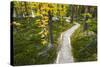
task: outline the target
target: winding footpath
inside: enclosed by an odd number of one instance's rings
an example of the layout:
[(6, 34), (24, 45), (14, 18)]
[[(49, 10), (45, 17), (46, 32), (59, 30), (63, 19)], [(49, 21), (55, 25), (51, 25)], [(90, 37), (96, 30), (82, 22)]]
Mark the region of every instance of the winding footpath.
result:
[(59, 39), (62, 40), (62, 44), (60, 44), (61, 46), (61, 48), (58, 53), (56, 61), (56, 64), (66, 63), (70, 63), (74, 62), (74, 60), (72, 54), (72, 50), (71, 45), (70, 38), (72, 34), (72, 33), (81, 25), (77, 23), (68, 30), (63, 33), (62, 34), (61, 38)]

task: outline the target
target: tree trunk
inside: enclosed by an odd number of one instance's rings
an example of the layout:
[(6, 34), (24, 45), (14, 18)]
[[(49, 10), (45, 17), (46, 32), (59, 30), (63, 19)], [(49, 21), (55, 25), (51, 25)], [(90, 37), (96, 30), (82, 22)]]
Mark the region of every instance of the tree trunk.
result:
[[(88, 35), (88, 30), (87, 32), (88, 27), (88, 23), (86, 23), (87, 18), (88, 19), (86, 15), (84, 17), (84, 22), (83, 27), (84, 25), (84, 30), (82, 31), (86, 31), (86, 35)], [(88, 7), (89, 6), (85, 7), (85, 13), (88, 13)]]
[(74, 8), (73, 10), (74, 6), (72, 4), (71, 6), (71, 23), (73, 23), (73, 12)]
[(53, 40), (52, 27), (52, 18), (51, 13), (52, 12), (48, 11), (49, 23), (48, 22), (49, 30), (49, 34), (50, 32), (49, 36), (50, 42), (49, 46), (52, 47), (53, 47)]

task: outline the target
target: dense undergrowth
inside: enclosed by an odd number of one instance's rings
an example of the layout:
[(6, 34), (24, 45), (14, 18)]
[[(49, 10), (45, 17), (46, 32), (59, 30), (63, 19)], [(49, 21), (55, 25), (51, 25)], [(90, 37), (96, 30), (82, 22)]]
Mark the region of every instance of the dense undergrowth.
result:
[[(40, 35), (37, 34), (40, 32), (41, 28), (38, 28), (36, 24), (35, 23), (36, 20), (38, 20), (38, 18), (34, 18), (28, 19), (29, 18), (17, 19), (15, 17), (14, 21), (17, 23), (21, 23), (20, 24), (19, 26), (13, 26), (13, 41), (14, 49), (13, 47), (14, 51), (14, 65), (22, 65), (37, 64), (43, 64), (54, 63), (56, 59), (57, 53), (56, 55), (57, 49), (58, 42), (57, 44), (58, 37), (59, 37), (61, 32), (66, 30), (70, 28), (72, 25), (73, 24), (68, 24), (66, 21), (62, 27), (61, 22), (53, 22), (53, 36), (54, 40), (53, 44), (54, 42), (53, 46), (54, 44), (53, 48), (48, 48), (49, 41), (48, 40), (48, 44), (44, 45), (42, 45), (40, 41), (41, 41)], [(59, 25), (61, 26), (58, 26)]]
[(83, 31), (83, 29), (82, 24), (73, 34), (71, 37), (72, 50), (75, 62), (89, 61), (96, 61), (97, 59), (97, 37), (96, 33), (95, 33), (92, 31)]

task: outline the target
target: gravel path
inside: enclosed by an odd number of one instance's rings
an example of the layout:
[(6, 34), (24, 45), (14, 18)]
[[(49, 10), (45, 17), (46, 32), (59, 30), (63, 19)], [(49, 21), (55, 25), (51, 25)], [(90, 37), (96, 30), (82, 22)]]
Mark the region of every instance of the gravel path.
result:
[(63, 33), (62, 36), (61, 41), (62, 39), (61, 49), (59, 50), (58, 55), (56, 61), (57, 64), (64, 63), (69, 63), (74, 62), (74, 61), (71, 50), (72, 48), (71, 49), (70, 37), (75, 30), (80, 26), (77, 22), (75, 25), (68, 30)]

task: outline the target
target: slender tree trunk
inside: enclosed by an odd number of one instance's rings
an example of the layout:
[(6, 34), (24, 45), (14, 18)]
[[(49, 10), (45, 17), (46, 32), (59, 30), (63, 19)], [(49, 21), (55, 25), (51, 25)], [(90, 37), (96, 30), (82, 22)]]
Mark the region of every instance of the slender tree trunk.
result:
[(74, 13), (73, 15), (74, 10), (73, 12), (74, 8), (73, 10), (74, 6), (72, 4), (71, 6), (71, 23), (73, 23), (73, 17)]
[[(88, 18), (85, 14), (84, 18), (84, 22), (83, 27), (84, 25), (84, 31), (86, 31), (86, 35), (88, 35), (88, 30), (87, 32), (88, 27), (88, 23), (86, 23), (86, 21)], [(85, 7), (85, 13), (88, 13), (88, 7), (89, 6)]]
[(25, 6), (26, 17), (27, 15), (28, 17), (28, 10), (27, 6), (28, 6), (27, 2), (24, 2)]
[(50, 47), (53, 47), (53, 39), (52, 26), (52, 18), (51, 13), (52, 12), (48, 11), (49, 21), (48, 25), (49, 27), (49, 34), (50, 32), (49, 36), (50, 42)]
[(78, 22), (79, 11), (78, 10), (78, 6), (76, 6), (76, 22)]

